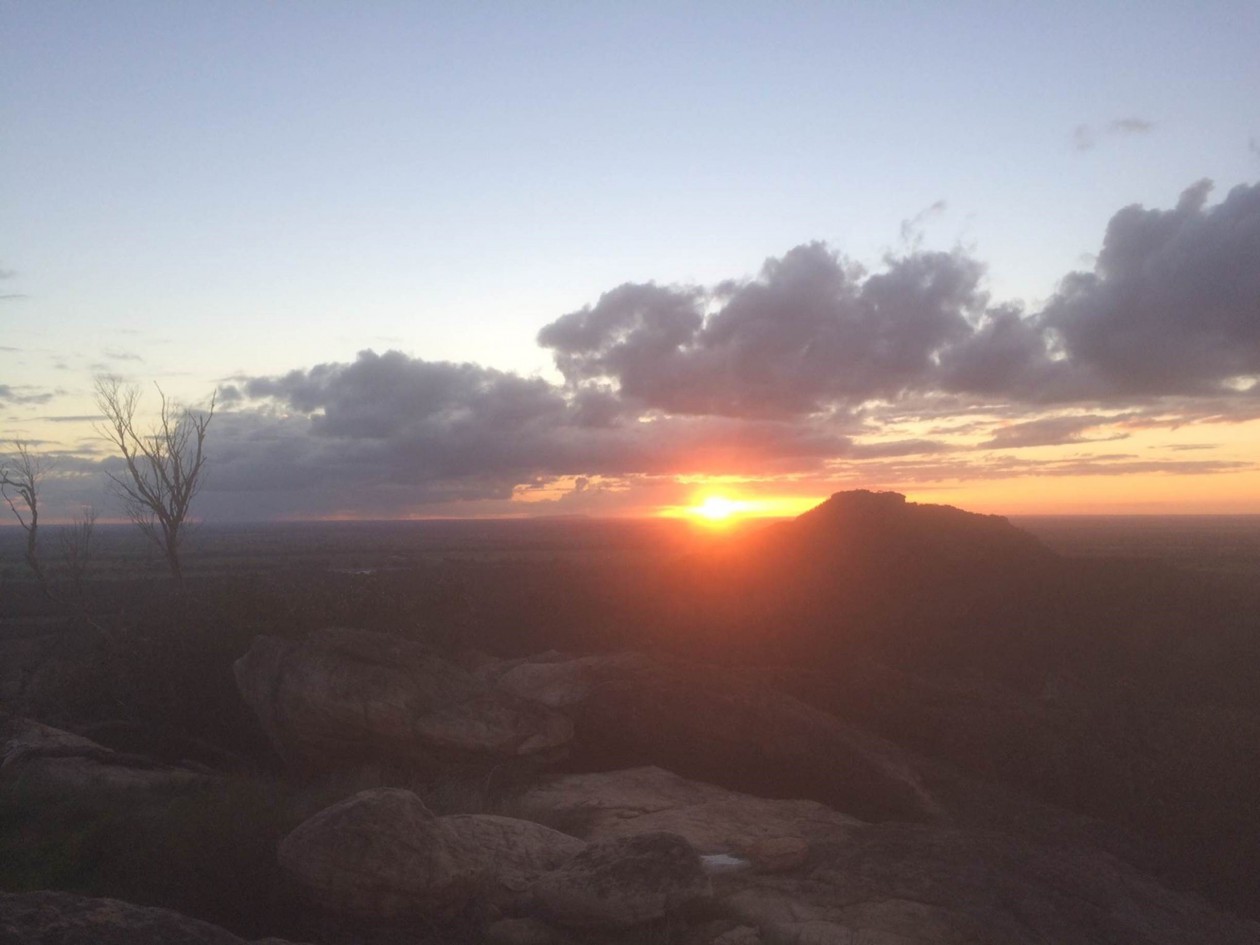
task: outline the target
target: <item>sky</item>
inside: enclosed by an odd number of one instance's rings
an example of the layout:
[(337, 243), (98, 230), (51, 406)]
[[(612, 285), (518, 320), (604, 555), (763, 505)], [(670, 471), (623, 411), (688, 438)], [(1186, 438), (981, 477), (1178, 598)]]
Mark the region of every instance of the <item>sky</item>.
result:
[(198, 514), (207, 521), (551, 514), (669, 514), (720, 494), (761, 515), (796, 512), (842, 488), (898, 489), (912, 498), (1002, 514), (1260, 512), (1260, 3), (703, 3), (35, 3), (0, 0), (0, 443), (22, 439), (46, 457), (45, 514), (64, 519), (86, 504), (118, 514), (104, 483), (119, 462), (95, 429), (94, 378), (108, 374), (199, 406), (218, 393)]

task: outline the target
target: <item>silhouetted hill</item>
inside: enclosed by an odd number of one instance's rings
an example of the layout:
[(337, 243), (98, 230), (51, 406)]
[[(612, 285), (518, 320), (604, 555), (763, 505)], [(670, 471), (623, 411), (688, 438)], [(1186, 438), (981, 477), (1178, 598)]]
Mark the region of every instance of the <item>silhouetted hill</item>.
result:
[(1021, 561), (1030, 565), (1041, 565), (1056, 556), (1043, 544), (1002, 517), (972, 513), (949, 506), (911, 503), (900, 493), (859, 490), (833, 494), (829, 499), (793, 520), (768, 528), (761, 538), (769, 545), (777, 545), (780, 552), (847, 560), (870, 571), (889, 568), (905, 561), (930, 561), (942, 566), (955, 564), (972, 567)]
[(682, 584), (666, 598), (678, 607), (692, 629), (679, 631), (685, 640), (731, 655), (743, 651), (767, 660), (796, 662), (803, 658), (829, 665), (866, 655), (908, 665), (942, 662), (994, 663), (1012, 669), (1006, 650), (1017, 643), (1022, 650), (1034, 636), (1045, 642), (1047, 629), (1060, 623), (1065, 561), (1034, 538), (998, 516), (972, 514), (949, 506), (910, 504), (900, 493), (841, 492), (790, 522), (780, 523), (686, 561), (672, 579)]

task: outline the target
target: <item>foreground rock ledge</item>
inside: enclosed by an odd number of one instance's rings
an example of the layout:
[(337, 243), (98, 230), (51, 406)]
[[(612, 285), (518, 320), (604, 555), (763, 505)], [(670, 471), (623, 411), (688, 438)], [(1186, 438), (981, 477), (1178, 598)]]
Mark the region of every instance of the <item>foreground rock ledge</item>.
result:
[[(63, 892), (39, 891), (23, 893), (0, 893), (0, 943), (20, 945), (246, 945), (246, 941), (221, 928), (167, 909), (138, 906), (114, 899), (85, 897)], [(270, 938), (259, 941), (256, 945), (289, 945), (284, 940)]]
[(141, 756), (115, 751), (81, 736), (30, 720), (19, 720), (8, 724), (0, 768), (5, 778), (20, 778), (24, 781), (60, 788), (88, 790), (149, 791), (186, 788), (208, 783), (213, 779), (205, 774), (180, 767), (162, 764)]

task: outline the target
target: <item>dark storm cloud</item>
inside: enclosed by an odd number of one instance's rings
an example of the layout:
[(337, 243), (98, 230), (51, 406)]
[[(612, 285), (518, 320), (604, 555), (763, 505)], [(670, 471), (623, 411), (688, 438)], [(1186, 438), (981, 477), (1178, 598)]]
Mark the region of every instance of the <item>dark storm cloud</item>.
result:
[(810, 243), (766, 262), (757, 280), (722, 283), (711, 289), (624, 285), (602, 296), (596, 305), (561, 317), (538, 333), (540, 344), (553, 350), (557, 367), (574, 388), (591, 381), (615, 385), (621, 398), (637, 407), (681, 414), (745, 417), (781, 417), (815, 413), (830, 405), (857, 405), (874, 398), (891, 399), (929, 377), (938, 351), (971, 335), (969, 319), (983, 309), (985, 299), (979, 288), (982, 265), (959, 254), (917, 253), (889, 260), (885, 271), (869, 275), (820, 243)]

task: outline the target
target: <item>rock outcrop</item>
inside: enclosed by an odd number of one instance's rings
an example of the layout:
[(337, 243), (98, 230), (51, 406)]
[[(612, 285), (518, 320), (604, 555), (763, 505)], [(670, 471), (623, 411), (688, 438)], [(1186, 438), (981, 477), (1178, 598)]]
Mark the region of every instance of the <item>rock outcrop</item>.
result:
[(857, 828), (842, 842), (819, 845), (806, 872), (780, 875), (749, 873), (729, 877), (718, 896), (735, 919), (758, 928), (766, 941), (838, 945), (866, 942), (894, 945), (1041, 945), (1180, 945), (1198, 941), (1222, 945), (1256, 945), (1260, 940), (1260, 926), (1214, 911), (1200, 901), (1174, 892), (1108, 855), (1076, 847), (1031, 844), (995, 834), (967, 832), (913, 824), (880, 824)]
[(0, 771), (6, 777), (19, 777), (28, 782), (71, 789), (153, 790), (189, 787), (209, 782), (211, 776), (185, 768), (162, 764), (142, 756), (115, 751), (81, 736), (29, 720), (9, 722)]
[(626, 927), (656, 919), (678, 911), (708, 892), (708, 883), (698, 855), (687, 841), (674, 833), (645, 833), (593, 843), (557, 869), (542, 875), (533, 886), (533, 894), (543, 912), (558, 924), (570, 927)]
[(234, 666), (237, 686), (278, 751), (290, 764), (307, 769), (325, 769), (367, 761), (385, 761), (424, 765), (446, 762), (493, 762), (554, 758), (572, 738), (570, 720), (548, 707), (497, 690), (461, 668), (403, 639), (368, 631), (330, 628), (318, 631), (301, 643), (260, 635)]
[(648, 832), (669, 832), (682, 836), (702, 855), (727, 854), (756, 861), (759, 856), (781, 863), (786, 852), (784, 841), (803, 842), (840, 839), (861, 822), (813, 801), (760, 798), (685, 779), (655, 766), (627, 770), (549, 777), (519, 796), (520, 807), (530, 816), (563, 826), (568, 832), (590, 841), (620, 838)]
[[(139, 906), (113, 899), (85, 897), (63, 892), (39, 891), (23, 893), (0, 893), (0, 942), (27, 945), (246, 945), (245, 941), (221, 928), (167, 909)], [(282, 940), (269, 938), (256, 945), (287, 945)]]
[(399, 789), (374, 789), (359, 793), (311, 817), (283, 839), (278, 850), (280, 863), (319, 906), (336, 912), (374, 919), (390, 919), (412, 915), (451, 916), (476, 897), (499, 904), (516, 900), (541, 873), (555, 868), (586, 847), (582, 841), (535, 823), (490, 815), (434, 816), (414, 793)]
[[(572, 766), (594, 770), (656, 765), (687, 777), (766, 797), (814, 799), (865, 820), (903, 819), (932, 822), (943, 814), (916, 774), (912, 761), (896, 746), (766, 685), (749, 673), (715, 666), (653, 661), (645, 657), (623, 654), (535, 664), (516, 660), (497, 678), (520, 693), (565, 694), (560, 700), (575, 724)], [(523, 679), (553, 681), (535, 686), (521, 685)], [(493, 668), (482, 668), (484, 676), (496, 678)], [(556, 680), (580, 681), (563, 687)]]

